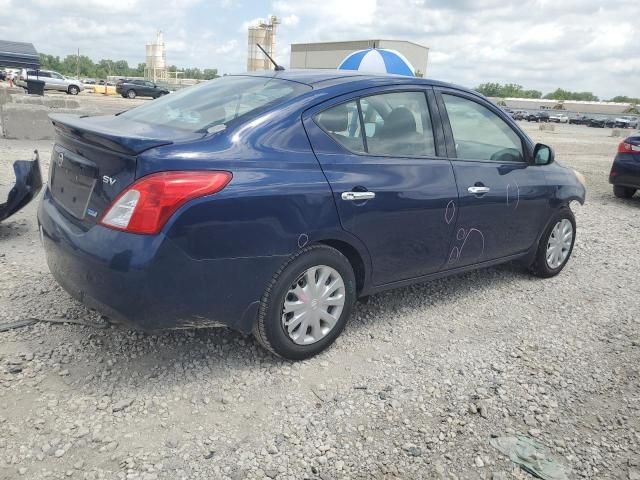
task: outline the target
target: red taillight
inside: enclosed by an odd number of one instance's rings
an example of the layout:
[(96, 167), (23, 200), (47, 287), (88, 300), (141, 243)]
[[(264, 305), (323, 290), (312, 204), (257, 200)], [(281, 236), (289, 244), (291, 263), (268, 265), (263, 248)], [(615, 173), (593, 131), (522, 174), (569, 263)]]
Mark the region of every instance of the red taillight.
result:
[(217, 171), (173, 171), (153, 174), (142, 178), (123, 191), (111, 204), (99, 222), (106, 227), (138, 234), (157, 234), (175, 211), (187, 202), (195, 198), (213, 194), (221, 190), (228, 184), (232, 177), (231, 172)]
[(618, 154), (619, 153), (640, 154), (640, 146), (634, 145), (630, 143), (624, 141), (619, 144), (618, 150)]

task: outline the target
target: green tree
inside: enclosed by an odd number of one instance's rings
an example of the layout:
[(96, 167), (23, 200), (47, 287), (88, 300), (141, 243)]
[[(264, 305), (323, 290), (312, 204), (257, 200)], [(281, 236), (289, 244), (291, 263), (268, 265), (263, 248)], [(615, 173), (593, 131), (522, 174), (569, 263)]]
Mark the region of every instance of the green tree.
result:
[(520, 98), (541, 98), (542, 94), (540, 91), (534, 90), (525, 90), (521, 85), (515, 84), (507, 84), (503, 85), (498, 83), (486, 83), (479, 85), (475, 90), (486, 96), (492, 97), (509, 98), (507, 97)]
[(623, 103), (640, 104), (640, 98), (631, 97), (625, 96), (617, 96), (608, 101), (619, 103)]
[(562, 100), (587, 101), (599, 101), (599, 98), (591, 92), (573, 92), (559, 88), (554, 91), (544, 96), (545, 99)]
[(203, 79), (206, 80), (210, 80), (219, 77), (217, 69), (213, 68), (214, 69), (204, 69), (203, 72)]
[[(129, 66), (127, 60), (120, 60), (102, 59), (95, 64), (88, 56), (72, 54), (68, 55), (62, 60), (57, 56), (49, 55), (44, 53), (40, 55), (41, 69), (53, 70), (67, 76), (74, 76), (78, 75), (82, 78), (91, 78), (104, 79), (109, 75), (120, 76), (124, 77), (129, 76), (135, 76), (140, 77), (144, 76), (145, 63), (138, 63), (135, 68)], [(185, 73), (180, 78), (211, 79), (219, 76), (217, 68), (209, 68), (202, 70), (198, 68), (189, 68), (179, 69), (176, 65), (172, 65), (167, 68), (169, 72), (183, 71)]]

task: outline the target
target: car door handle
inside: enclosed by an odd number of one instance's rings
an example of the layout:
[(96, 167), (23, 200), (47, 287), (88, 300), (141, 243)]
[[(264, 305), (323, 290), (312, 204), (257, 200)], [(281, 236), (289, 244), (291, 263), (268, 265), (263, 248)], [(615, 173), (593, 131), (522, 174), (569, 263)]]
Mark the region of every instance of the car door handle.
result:
[(490, 192), (490, 188), (489, 187), (481, 186), (470, 186), (472, 187), (468, 187), (468, 192), (472, 194), (478, 195), (479, 194), (484, 194)]
[(369, 200), (375, 198), (375, 193), (370, 191), (360, 192), (349, 191), (347, 192), (343, 192), (341, 195), (342, 200), (349, 201), (360, 201)]

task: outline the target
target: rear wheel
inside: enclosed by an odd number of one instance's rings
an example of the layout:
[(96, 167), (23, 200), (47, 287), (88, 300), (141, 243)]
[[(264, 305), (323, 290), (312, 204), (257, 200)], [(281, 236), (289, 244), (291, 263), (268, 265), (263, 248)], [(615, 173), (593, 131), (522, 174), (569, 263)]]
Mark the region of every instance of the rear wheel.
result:
[(127, 91), (126, 95), (129, 99), (133, 99), (136, 98), (136, 94), (135, 90), (131, 89)]
[(615, 196), (619, 198), (623, 198), (627, 199), (633, 197), (634, 193), (635, 195), (636, 190), (635, 188), (619, 186), (615, 185), (617, 186), (613, 186), (613, 191)]
[(76, 86), (72, 85), (68, 87), (68, 93), (72, 95), (78, 95), (79, 91), (79, 88)]
[(276, 355), (291, 360), (301, 360), (316, 355), (332, 344), (342, 331), (351, 313), (356, 294), (354, 273), (349, 261), (338, 251), (325, 245), (312, 245), (299, 251), (276, 273), (263, 295), (258, 317), (253, 330), (254, 335), (261, 345)]
[(564, 208), (555, 215), (553, 219), (545, 230), (540, 241), (534, 262), (529, 269), (535, 275), (544, 278), (552, 277), (560, 273), (570, 258), (574, 246), (576, 229), (575, 217), (569, 208)]

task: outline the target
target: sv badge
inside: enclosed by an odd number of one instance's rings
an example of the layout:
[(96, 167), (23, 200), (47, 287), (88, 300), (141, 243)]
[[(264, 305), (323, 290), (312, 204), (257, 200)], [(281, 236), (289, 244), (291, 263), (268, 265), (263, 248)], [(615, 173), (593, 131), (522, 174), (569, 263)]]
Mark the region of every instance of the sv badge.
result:
[(102, 178), (104, 184), (106, 184), (110, 186), (112, 186), (116, 183), (117, 179), (106, 175), (105, 174)]

